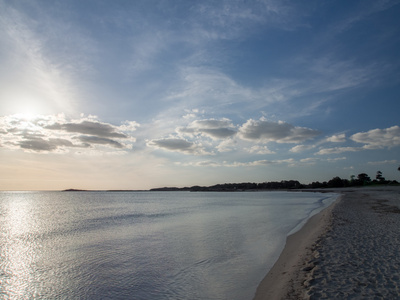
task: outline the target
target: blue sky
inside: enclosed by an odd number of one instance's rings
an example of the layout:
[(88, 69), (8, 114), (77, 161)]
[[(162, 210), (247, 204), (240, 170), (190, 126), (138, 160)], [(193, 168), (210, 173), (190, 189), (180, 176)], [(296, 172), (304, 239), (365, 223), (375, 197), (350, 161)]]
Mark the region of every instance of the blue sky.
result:
[(90, 189), (144, 189), (162, 186), (212, 185), (217, 183), (278, 181), (293, 179), (305, 183), (328, 180), (335, 176), (346, 178), (366, 171), (373, 179), (379, 169), (386, 178), (399, 180), (400, 113), (400, 1), (277, 1), (273, 0), (241, 1), (13, 1), (0, 0), (0, 145), (1, 165), (0, 190), (85, 188)]

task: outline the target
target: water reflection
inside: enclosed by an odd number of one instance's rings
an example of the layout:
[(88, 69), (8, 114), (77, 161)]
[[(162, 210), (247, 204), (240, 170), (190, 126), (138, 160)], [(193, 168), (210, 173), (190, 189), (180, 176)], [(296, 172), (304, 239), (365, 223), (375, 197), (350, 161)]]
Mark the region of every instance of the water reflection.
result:
[(18, 299), (26, 299), (35, 297), (35, 287), (38, 283), (38, 279), (35, 274), (35, 264), (40, 254), (40, 245), (34, 235), (36, 224), (33, 214), (34, 208), (32, 201), (26, 201), (25, 197), (26, 193), (17, 193), (18, 198), (14, 193), (12, 199), (6, 196), (4, 200), (0, 202), (1, 207), (0, 223), (1, 233), (0, 238), (1, 242), (0, 263), (0, 291), (3, 296)]
[(0, 299), (174, 299), (250, 299), (270, 262), (279, 252), (284, 243), (286, 234), (320, 204), (318, 195), (271, 193), (110, 193), (103, 192), (81, 193), (46, 192), (42, 193), (10, 193), (0, 192)]

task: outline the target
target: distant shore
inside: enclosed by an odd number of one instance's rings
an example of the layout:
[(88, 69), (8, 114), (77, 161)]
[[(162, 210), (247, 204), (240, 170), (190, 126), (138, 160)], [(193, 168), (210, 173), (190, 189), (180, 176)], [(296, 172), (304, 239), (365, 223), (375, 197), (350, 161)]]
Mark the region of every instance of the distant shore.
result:
[(255, 300), (272, 299), (345, 299), (355, 297), (366, 299), (398, 299), (400, 295), (400, 259), (397, 254), (400, 247), (400, 186), (389, 187), (376, 187), (336, 189), (330, 191), (342, 193), (342, 197), (329, 207), (311, 218), (301, 230), (288, 237), (285, 247), (278, 260), (260, 284), (255, 295)]

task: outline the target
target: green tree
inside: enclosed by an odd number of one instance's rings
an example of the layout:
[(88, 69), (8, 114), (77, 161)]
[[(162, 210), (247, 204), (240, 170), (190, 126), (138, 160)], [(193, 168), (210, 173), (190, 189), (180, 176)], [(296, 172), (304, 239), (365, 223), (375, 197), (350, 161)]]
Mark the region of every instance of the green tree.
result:
[(370, 181), (371, 183), (371, 180), (369, 176), (365, 173), (359, 173), (357, 177), (359, 182), (363, 185), (365, 185), (369, 183)]
[(340, 177), (336, 176), (338, 177), (335, 177), (328, 181), (328, 187), (344, 187), (345, 185), (343, 181)]
[(377, 171), (376, 178), (376, 180), (380, 182), (384, 182), (385, 180), (386, 179), (382, 176), (382, 172), (381, 171)]

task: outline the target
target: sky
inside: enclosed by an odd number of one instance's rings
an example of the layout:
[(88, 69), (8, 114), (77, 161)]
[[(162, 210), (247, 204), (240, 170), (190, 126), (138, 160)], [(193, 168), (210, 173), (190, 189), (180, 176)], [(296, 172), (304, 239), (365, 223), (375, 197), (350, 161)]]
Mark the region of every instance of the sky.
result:
[(166, 186), (179, 187), (225, 183), (295, 180), (306, 183), (327, 181), (336, 176), (349, 180), (351, 175), (367, 173), (373, 180), (378, 170), (388, 179), (400, 181), (400, 117), (400, 1), (390, 0), (335, 1), (323, 0), (296, 1), (276, 0), (209, 0), (200, 1), (178, 0), (114, 0), (67, 0), (59, 1), (37, 0), (0, 0), (0, 190), (57, 190), (70, 188), (104, 190), (113, 189), (147, 189)]

